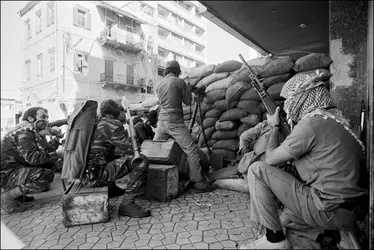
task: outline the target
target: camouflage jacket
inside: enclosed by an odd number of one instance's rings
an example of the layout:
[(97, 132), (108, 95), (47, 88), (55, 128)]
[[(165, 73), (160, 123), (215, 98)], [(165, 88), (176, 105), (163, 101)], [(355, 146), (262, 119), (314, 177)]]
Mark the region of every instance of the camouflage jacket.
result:
[(56, 149), (58, 148), (58, 144), (52, 142), (48, 142), (45, 136), (41, 136), (35, 129), (33, 124), (28, 122), (22, 122), (4, 136), (1, 141), (1, 170), (6, 170), (21, 166), (32, 167), (56, 161), (57, 159)]
[(97, 127), (94, 131), (91, 141), (87, 162), (88, 165), (102, 166), (114, 160), (115, 158), (115, 152), (118, 152), (122, 154), (127, 154), (132, 153), (131, 139), (130, 138), (122, 123), (117, 120), (112, 119), (108, 118), (100, 118), (97, 123)]

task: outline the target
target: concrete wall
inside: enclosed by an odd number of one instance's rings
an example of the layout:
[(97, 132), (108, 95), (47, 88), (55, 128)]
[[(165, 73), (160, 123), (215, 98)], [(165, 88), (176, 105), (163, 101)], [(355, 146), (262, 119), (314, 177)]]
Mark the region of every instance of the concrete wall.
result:
[(368, 1), (338, 1), (332, 0), (330, 3), (330, 55), (333, 61), (330, 68), (332, 74), (331, 83), (331, 92), (339, 108), (347, 118), (349, 118), (355, 130), (358, 131), (360, 123), (360, 110), (361, 108), (360, 101), (365, 99), (365, 94), (367, 86), (367, 54), (368, 10)]

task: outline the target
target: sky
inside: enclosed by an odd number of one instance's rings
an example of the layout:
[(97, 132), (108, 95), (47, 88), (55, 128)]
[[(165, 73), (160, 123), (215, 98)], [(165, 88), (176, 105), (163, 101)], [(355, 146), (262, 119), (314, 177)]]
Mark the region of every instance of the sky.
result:
[[(21, 27), (20, 18), (17, 12), (29, 1), (1, 1), (1, 98), (11, 98), (20, 99), (20, 90), (22, 78), (21, 34)], [(251, 54), (249, 47), (208, 20), (207, 29), (208, 29), (207, 48), (207, 64), (217, 64), (226, 60), (239, 60), (238, 55), (241, 52), (245, 58), (249, 58)]]

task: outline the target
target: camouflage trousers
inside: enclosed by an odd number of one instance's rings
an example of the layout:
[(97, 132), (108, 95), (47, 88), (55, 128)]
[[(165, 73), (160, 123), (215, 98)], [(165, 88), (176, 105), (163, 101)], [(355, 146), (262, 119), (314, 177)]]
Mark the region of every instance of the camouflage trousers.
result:
[(148, 166), (142, 167), (138, 167), (132, 168), (130, 159), (127, 157), (121, 157), (110, 162), (104, 165), (98, 166), (88, 165), (87, 169), (90, 170), (98, 169), (96, 170), (100, 172), (95, 180), (88, 180), (84, 181), (84, 185), (90, 187), (96, 187), (105, 186), (118, 180), (123, 178), (125, 187), (125, 194), (134, 195), (141, 186), (145, 183), (146, 175), (146, 171), (148, 170)]
[(0, 173), (0, 186), (5, 192), (13, 189), (19, 187), (21, 191), (25, 194), (30, 194), (44, 192), (50, 190), (51, 186), (51, 182), (53, 181), (54, 177), (54, 171), (46, 168), (34, 167), (26, 167), (21, 166), (6, 170), (2, 170)]

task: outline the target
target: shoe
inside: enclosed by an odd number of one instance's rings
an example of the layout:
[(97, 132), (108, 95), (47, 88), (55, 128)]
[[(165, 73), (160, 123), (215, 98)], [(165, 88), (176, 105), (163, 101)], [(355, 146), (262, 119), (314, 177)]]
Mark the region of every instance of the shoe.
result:
[(26, 210), (28, 208), (24, 206), (17, 200), (21, 197), (24, 196), (24, 193), (20, 191), (20, 189), (18, 187), (11, 190), (4, 192), (1, 193), (1, 207), (5, 212), (9, 213), (18, 212), (22, 212)]
[(26, 195), (16, 198), (17, 201), (22, 202), (31, 202), (35, 200), (36, 199), (32, 196), (29, 196)]
[(241, 245), (239, 249), (292, 249), (290, 242), (286, 239), (280, 242), (274, 243), (268, 241), (265, 234), (264, 234), (256, 240), (251, 242), (247, 244)]
[(201, 193), (210, 192), (214, 191), (216, 188), (214, 186), (210, 185), (205, 181), (202, 181), (194, 183), (192, 190), (197, 193)]
[(108, 194), (109, 198), (117, 197), (120, 196), (124, 195), (125, 191), (126, 190), (124, 190), (119, 187), (114, 183), (115, 184), (109, 184), (108, 189)]
[(141, 207), (134, 202), (129, 204), (124, 203), (124, 201), (123, 200), (119, 207), (119, 215), (122, 216), (128, 216), (134, 218), (138, 218), (147, 217), (151, 216), (151, 212), (148, 210), (146, 210)]

